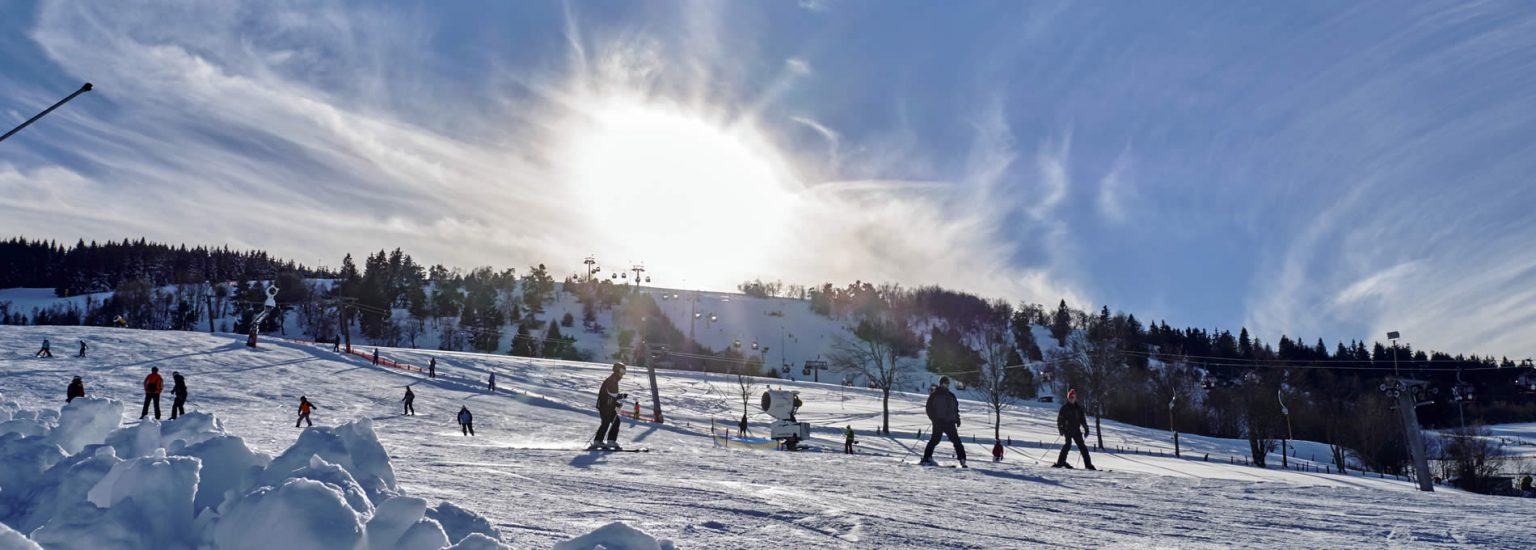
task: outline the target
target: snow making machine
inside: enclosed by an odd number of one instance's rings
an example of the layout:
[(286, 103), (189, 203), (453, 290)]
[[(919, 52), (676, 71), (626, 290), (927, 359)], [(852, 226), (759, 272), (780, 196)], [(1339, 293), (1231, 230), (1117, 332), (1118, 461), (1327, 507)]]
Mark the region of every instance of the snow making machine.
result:
[(795, 391), (769, 390), (763, 393), (760, 404), (763, 411), (776, 419), (770, 425), (771, 438), (782, 442), (786, 450), (793, 451), (797, 449), (799, 443), (809, 438), (810, 424), (805, 422), (798, 422), (794, 415), (803, 403)]

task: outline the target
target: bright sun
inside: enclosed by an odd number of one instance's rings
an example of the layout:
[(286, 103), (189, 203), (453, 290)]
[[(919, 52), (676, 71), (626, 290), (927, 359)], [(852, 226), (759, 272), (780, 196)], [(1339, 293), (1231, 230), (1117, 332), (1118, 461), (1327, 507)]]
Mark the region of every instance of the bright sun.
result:
[(724, 126), (671, 106), (629, 100), (609, 99), (597, 102), (564, 128), (568, 131), (561, 157), (566, 188), (582, 203), (578, 211), (590, 214), (586, 224), (601, 240), (592, 251), (610, 256), (603, 261), (616, 270), (627, 267), (619, 262), (645, 262), (654, 272), (669, 271), (668, 283), (678, 284), (683, 273), (689, 274), (692, 286), (733, 284), (749, 274), (765, 272), (764, 259), (786, 243), (797, 190), (801, 187), (772, 146), (747, 124)]

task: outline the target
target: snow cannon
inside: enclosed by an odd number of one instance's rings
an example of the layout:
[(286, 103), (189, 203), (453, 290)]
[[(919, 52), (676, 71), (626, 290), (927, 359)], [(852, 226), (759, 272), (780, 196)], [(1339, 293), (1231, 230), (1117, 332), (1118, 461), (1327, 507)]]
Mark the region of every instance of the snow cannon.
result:
[(763, 411), (773, 417), (775, 421), (770, 424), (770, 432), (772, 439), (784, 442), (786, 450), (795, 451), (799, 443), (804, 440), (809, 438), (810, 423), (796, 421), (795, 412), (804, 404), (798, 396), (798, 392), (779, 390), (770, 390), (763, 393), (760, 404)]

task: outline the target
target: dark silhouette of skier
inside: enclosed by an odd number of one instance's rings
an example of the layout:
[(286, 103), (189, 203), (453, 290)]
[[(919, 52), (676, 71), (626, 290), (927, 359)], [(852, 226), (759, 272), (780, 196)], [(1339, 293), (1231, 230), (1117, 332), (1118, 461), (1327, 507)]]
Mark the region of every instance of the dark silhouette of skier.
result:
[(188, 389), (186, 385), (184, 377), (177, 371), (173, 371), (173, 386), (172, 391), (174, 399), (170, 414), (170, 419), (174, 420), (180, 416), (185, 415), (185, 404), (188, 394)]
[(413, 404), (415, 396), (411, 388), (407, 385), (405, 394), (401, 401), (404, 403), (404, 410), (402, 414), (409, 415), (415, 415)]
[(48, 339), (44, 339), (42, 345), (41, 349), (33, 357), (46, 357), (50, 358), (53, 357), (50, 348), (50, 343)]
[(76, 375), (68, 386), (66, 402), (70, 402), (77, 397), (85, 397), (85, 390), (82, 378)]
[(920, 464), (933, 465), (932, 455), (942, 437), (948, 437), (954, 446), (957, 459), (961, 467), (966, 467), (966, 454), (958, 433), (958, 428), (961, 422), (958, 407), (958, 400), (949, 390), (949, 378), (941, 377), (939, 384), (930, 395), (926, 404), (926, 413), (932, 423), (932, 432)]
[(1057, 468), (1072, 468), (1066, 461), (1073, 444), (1077, 445), (1084, 463), (1084, 468), (1090, 470), (1097, 470), (1092, 464), (1088, 449), (1084, 441), (1084, 436), (1089, 430), (1084, 410), (1077, 402), (1077, 393), (1075, 389), (1069, 389), (1067, 396), (1067, 403), (1063, 404), (1058, 414), (1058, 430), (1065, 440), (1057, 461), (1053, 466)]
[(598, 393), (597, 408), (600, 413), (601, 422), (589, 450), (622, 450), (616, 441), (620, 426), (618, 409), (628, 395), (619, 392), (619, 382), (625, 373), (626, 368), (623, 363), (614, 363), (611, 374), (601, 385)]
[(475, 436), (472, 423), (473, 416), (466, 406), (462, 406), (460, 411), (457, 416), (458, 421), (460, 424), (463, 435), (468, 436)]
[(86, 357), (87, 344), (83, 340), (79, 340), (79, 348), (78, 357)]
[(435, 379), (436, 375), (435, 369), (436, 361), (435, 357), (430, 359), (428, 373), (430, 378)]

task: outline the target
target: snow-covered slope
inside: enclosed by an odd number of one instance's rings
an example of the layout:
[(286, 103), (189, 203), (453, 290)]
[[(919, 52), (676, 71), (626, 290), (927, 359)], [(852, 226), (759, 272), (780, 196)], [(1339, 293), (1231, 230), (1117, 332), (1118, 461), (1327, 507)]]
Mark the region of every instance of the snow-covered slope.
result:
[[(920, 395), (898, 394), (892, 401), (893, 438), (874, 434), (881, 405), (874, 392), (834, 385), (784, 381), (806, 401), (800, 418), (817, 425), (811, 452), (792, 453), (714, 445), (709, 421), (739, 418), (742, 405), (733, 380), (698, 372), (659, 372), (658, 379), (668, 424), (625, 423), (620, 442), (654, 449), (651, 453), (596, 454), (578, 451), (595, 429), (594, 392), (608, 366), (484, 355), (381, 349), (382, 356), (421, 366), (438, 357), (438, 379), (334, 354), (325, 347), (269, 339), (260, 350), (245, 349), (240, 338), (193, 333), (62, 327), (0, 327), (0, 394), (34, 408), (61, 402), (70, 376), (82, 375), (91, 394), (129, 401), (123, 422), (136, 422), (141, 380), (151, 366), (186, 373), (192, 394), (189, 410), (212, 412), (256, 450), (275, 455), (292, 445), (303, 430), (292, 427), (300, 394), (317, 403), (317, 426), (368, 418), (391, 459), (400, 491), (430, 502), (448, 501), (483, 514), (513, 547), (546, 547), (618, 521), (690, 548), (927, 547), (999, 548), (1055, 545), (1357, 547), (1388, 545), (1526, 547), (1536, 546), (1536, 528), (1527, 523), (1536, 501), (1481, 496), (1448, 490), (1420, 494), (1404, 481), (1233, 466), (1226, 457), (1242, 455), (1243, 442), (1194, 437), (1183, 439), (1186, 459), (1113, 451), (1094, 455), (1101, 472), (1048, 469), (1054, 432), (1054, 410), (1035, 404), (1004, 412), (1004, 435), (1015, 443), (1001, 463), (988, 462), (990, 417), (978, 402), (961, 403), (971, 470), (915, 467), (916, 431), (927, 428)], [(1162, 432), (1105, 423), (1105, 444), (1146, 450), (1172, 447)], [(63, 343), (83, 338), (95, 347), (89, 357), (29, 358), (44, 336)], [(463, 437), (452, 418), (462, 405), (475, 412), (477, 437)], [(859, 455), (842, 455), (838, 430), (851, 424), (860, 437)], [(626, 376), (622, 389), (634, 396), (649, 395), (643, 371)], [(407, 384), (415, 390), (418, 416), (401, 416), (399, 401)], [(496, 371), (499, 391), (486, 392), (484, 379)], [(756, 432), (768, 419), (751, 409)], [(953, 463), (947, 442), (935, 456)], [(1304, 461), (1312, 452), (1304, 444), (1297, 456)]]

